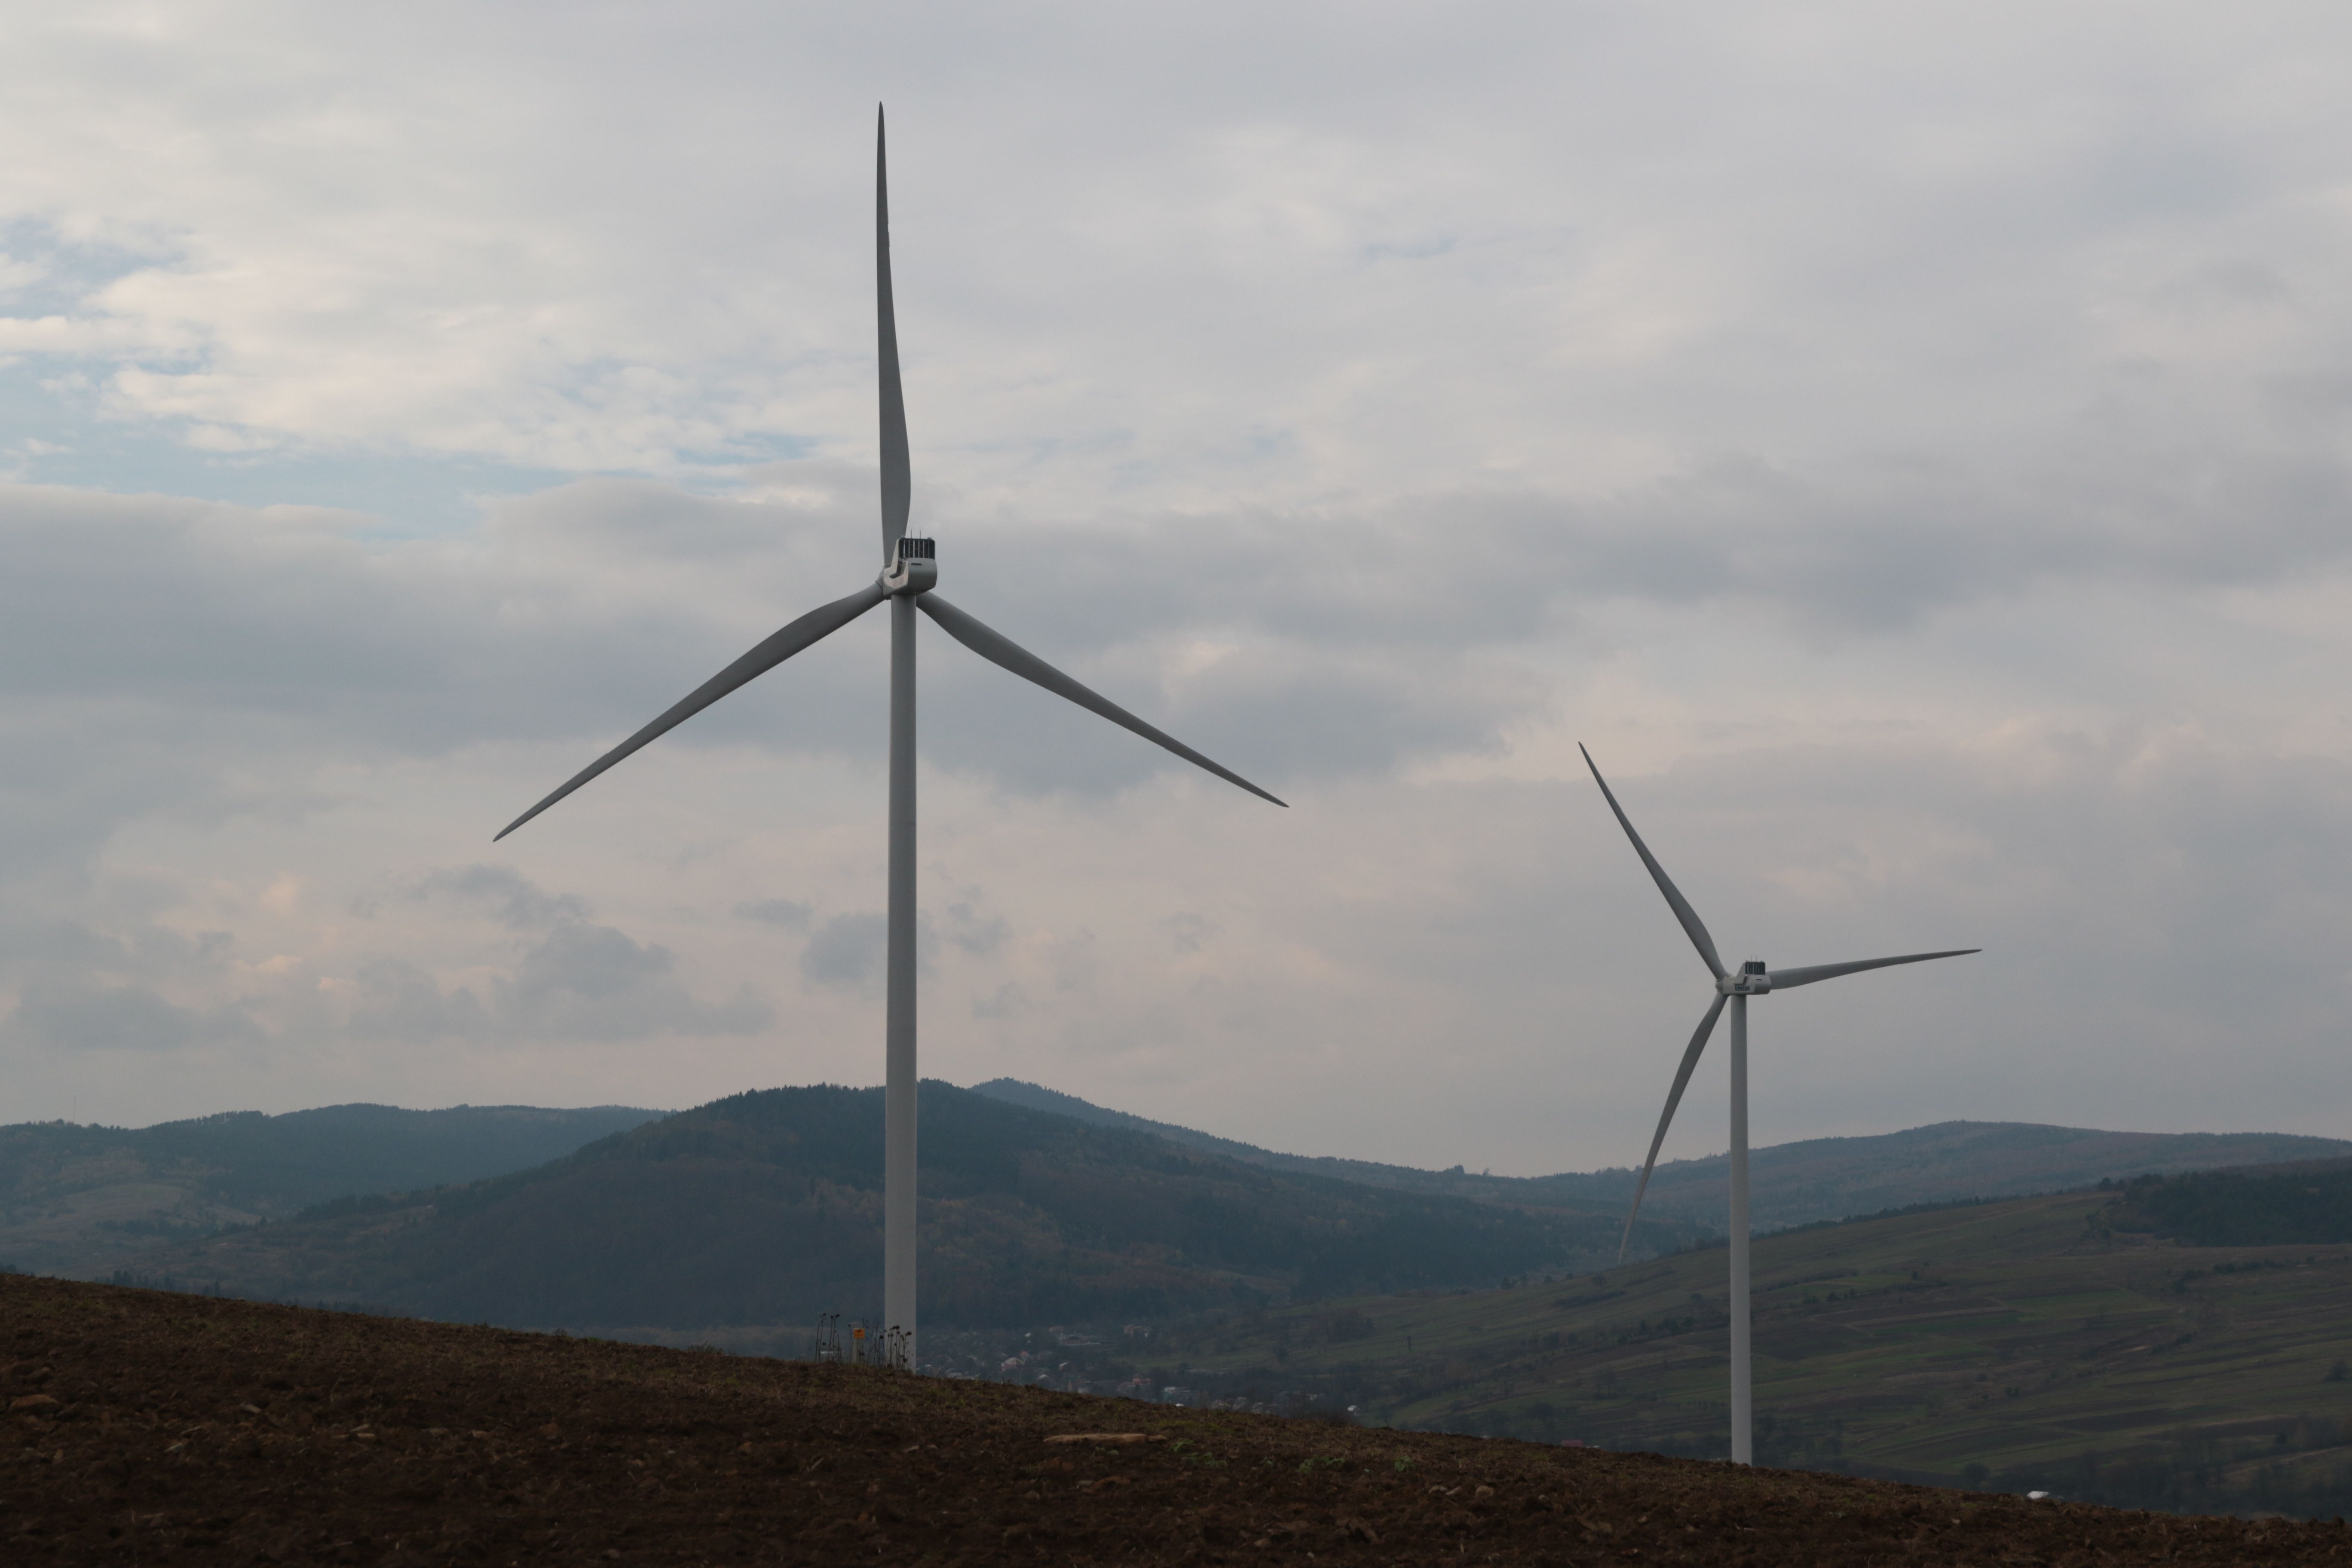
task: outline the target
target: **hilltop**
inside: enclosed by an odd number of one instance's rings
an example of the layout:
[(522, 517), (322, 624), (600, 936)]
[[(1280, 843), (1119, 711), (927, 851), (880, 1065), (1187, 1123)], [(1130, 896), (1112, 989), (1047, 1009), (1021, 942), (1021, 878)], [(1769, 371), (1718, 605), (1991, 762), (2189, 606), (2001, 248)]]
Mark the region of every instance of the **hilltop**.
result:
[[(882, 1091), (822, 1087), (740, 1094), (608, 1137), (551, 1163), (463, 1186), (338, 1201), (282, 1224), (234, 1231), (146, 1254), (142, 1269), (236, 1296), (374, 1305), (433, 1318), (580, 1329), (694, 1330), (748, 1323), (785, 1326), (797, 1343), (821, 1311), (868, 1314), (878, 1297)], [(1087, 1125), (930, 1081), (922, 1086), (920, 1247), (927, 1324), (1024, 1325), (1222, 1312), (1371, 1289), (1452, 1289), (1561, 1269), (1615, 1247), (1621, 1216), (1586, 1210), (1514, 1207), (1265, 1169), (1127, 1130)], [(1649, 1247), (1675, 1247), (1696, 1234), (1675, 1221), (1643, 1222)]]
[(278, 1115), (240, 1110), (133, 1130), (53, 1121), (0, 1126), (0, 1261), (20, 1268), (87, 1275), (130, 1264), (162, 1240), (205, 1236), (221, 1227), (283, 1217), (337, 1196), (468, 1182), (541, 1163), (660, 1115), (657, 1111), (607, 1106), (572, 1110), (507, 1105), (415, 1110), (352, 1103)]
[[(2137, 1175), (2352, 1156), (2352, 1142), (2281, 1133), (2137, 1133), (2024, 1123), (1950, 1121), (1885, 1134), (1805, 1140), (1756, 1149), (1751, 1152), (1751, 1215), (1758, 1229), (1776, 1229), (1909, 1205), (2062, 1191)], [(1624, 1167), (1532, 1177), (1500, 1177), (1462, 1169), (1433, 1171), (1356, 1160), (1289, 1154), (1106, 1108), (1036, 1085), (1002, 1077), (975, 1086), (973, 1092), (1097, 1124), (1139, 1131), (1272, 1169), (1331, 1176), (1365, 1184), (1509, 1204), (1622, 1211), (1631, 1202), (1637, 1172)], [(1644, 1196), (1644, 1213), (1679, 1217), (1719, 1235), (1727, 1202), (1727, 1161), (1719, 1155), (1661, 1163)]]
[(2342, 1524), (2176, 1519), (1856, 1479), (1154, 1406), (832, 1365), (782, 1363), (16, 1278), (0, 1278), (0, 1313), (16, 1362), (0, 1373), (22, 1451), (0, 1468), (0, 1520), (14, 1563), (456, 1563), (918, 1561), (1186, 1563), (1659, 1562), (1749, 1565), (2126, 1561), (2210, 1564), (2334, 1561), (2348, 1548)]

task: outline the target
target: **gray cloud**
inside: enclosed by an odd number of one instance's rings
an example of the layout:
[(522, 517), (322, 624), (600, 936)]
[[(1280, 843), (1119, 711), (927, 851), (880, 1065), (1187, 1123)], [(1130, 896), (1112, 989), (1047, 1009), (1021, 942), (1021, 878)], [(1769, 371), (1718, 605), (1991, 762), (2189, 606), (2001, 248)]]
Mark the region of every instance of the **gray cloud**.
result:
[[(423, 964), (396, 952), (361, 950), (346, 962), (243, 963), (230, 932), (185, 933), (157, 923), (133, 923), (118, 934), (74, 921), (26, 922), (14, 928), (0, 976), (15, 982), (16, 1005), (0, 1027), (0, 1041), (39, 1051), (131, 1050), (160, 1054), (219, 1044), (248, 1047), (263, 1058), (331, 1034), (370, 1044), (450, 1041), (510, 1047), (546, 1042), (612, 1042), (667, 1037), (727, 1037), (760, 1033), (774, 1024), (774, 1010), (746, 984), (718, 1002), (699, 999), (677, 974), (673, 952), (586, 918), (586, 904), (575, 896), (550, 893), (506, 867), (480, 865), (435, 870), (415, 879), (397, 903), (438, 902), (445, 911), (474, 911), (502, 934), (476, 949), (483, 980), (446, 985)], [(374, 896), (353, 904), (362, 921), (379, 927), (391, 902)], [(411, 932), (384, 929), (382, 940), (397, 942)]]
[(349, 1028), (356, 1038), (372, 1042), (413, 1044), (448, 1039), (474, 1042), (494, 1039), (500, 1032), (499, 1022), (468, 987), (446, 991), (426, 970), (403, 959), (387, 956), (363, 962), (354, 977), (360, 994), (351, 1011)]
[(485, 1000), (466, 985), (445, 990), (426, 971), (399, 959), (381, 958), (363, 963), (355, 977), (358, 993), (348, 1026), (363, 1040), (419, 1043), (444, 1039), (498, 1044), (635, 1041), (668, 1036), (720, 1037), (757, 1034), (774, 1024), (774, 1011), (746, 985), (723, 1003), (701, 1002), (673, 976), (674, 954), (659, 945), (639, 944), (614, 928), (580, 923), (562, 925), (523, 952), (511, 975), (495, 979)]
[(820, 984), (858, 986), (871, 982), (882, 973), (887, 933), (887, 916), (877, 912), (836, 915), (817, 929), (803, 950), (801, 962), (803, 974)]
[(774, 1011), (745, 984), (723, 1002), (707, 1003), (695, 997), (674, 975), (675, 955), (658, 944), (641, 944), (613, 927), (565, 920), (522, 951), (509, 973), (494, 977), (483, 996), (465, 984), (445, 989), (425, 969), (394, 957), (373, 958), (359, 967), (349, 1027), (356, 1037), (370, 1041), (418, 1043), (450, 1040), (512, 1046), (529, 1042), (624, 1042), (674, 1036), (723, 1037), (759, 1034), (775, 1022)]
[(589, 912), (585, 902), (573, 895), (550, 895), (509, 867), (478, 864), (455, 868), (437, 870), (418, 880), (409, 896), (422, 900), (443, 896), (477, 902), (489, 909), (501, 923), (517, 930), (539, 929), (581, 921)]
[[(255, 1044), (268, 1037), (247, 997), (222, 994), (235, 942), (229, 933), (214, 930), (189, 934), (148, 921), (132, 921), (118, 932), (97, 931), (82, 921), (32, 919), (11, 921), (0, 937), (0, 977), (16, 982), (16, 1006), (0, 1031), (44, 1047), (71, 1052), (118, 1050), (161, 1054), (195, 1046)], [(214, 994), (193, 1005), (172, 994), (184, 992)]]
[(1002, 916), (984, 911), (976, 893), (950, 900), (935, 916), (926, 911), (919, 915), (919, 932), (929, 932), (934, 939), (973, 957), (985, 958), (1001, 951), (1012, 934), (1010, 922)]
[[(1959, 1113), (2342, 1131), (2335, 939), (2346, 918), (2347, 387), (2352, 304), (2341, 222), (2352, 20), (2313, 10), (2285, 34), (2184, 8), (2120, 29), (2057, 8), (1841, 8), (1792, 31), (1786, 9), (1400, 11), (1046, 8), (1006, 20), (882, 8), (564, 16), (454, 13), (404, 34), (328, 10), (292, 19), (229, 0), (151, 71), (152, 41), (23, 29), (0, 121), (29, 153), (0, 178), (1, 473), (0, 751), (0, 1046), (23, 1103), (60, 1110), (105, 1042), (154, 1047), (105, 1092), (165, 1112), (188, 1095), (516, 1094), (558, 1080), (646, 1101), (836, 1063), (876, 1010), (884, 633), (877, 616), (793, 661), (494, 850), (490, 831), (782, 622), (874, 571), (866, 58), (894, 60), (898, 257), (921, 526), (937, 533), (949, 597), (1120, 702), (1297, 803), (1276, 813), (922, 631), (926, 1049), (1273, 1142), (1527, 1169), (1569, 1164), (1655, 1114), (1654, 1042), (1687, 1031), (1689, 961), (1580, 774), (1570, 742), (1591, 739), (1727, 941), (1791, 959), (1981, 940), (1985, 959), (1776, 999), (1759, 1026), (1759, 1118), (1788, 1136)], [(806, 937), (786, 1030), (761, 1021), (782, 935)], [(324, 500), (355, 510), (231, 505), (181, 496)]]
[(805, 903), (783, 899), (771, 898), (762, 900), (744, 901), (736, 905), (733, 911), (737, 917), (787, 930), (806, 930), (813, 912), (811, 906)]
[(9, 1022), (40, 1043), (73, 1051), (168, 1052), (194, 1045), (257, 1043), (264, 1031), (235, 1003), (207, 1007), (188, 1007), (173, 1003), (148, 987), (136, 984), (73, 984), (37, 981), (26, 986)]
[(675, 956), (661, 945), (638, 943), (614, 928), (569, 921), (558, 925), (522, 956), (510, 979), (499, 984), (491, 1011), (515, 1032), (534, 1037), (590, 1040), (628, 1040), (666, 1034), (717, 1036), (758, 1034), (774, 1023), (774, 1010), (744, 985), (726, 1001), (709, 1005), (695, 999), (671, 973)]
[[(480, 996), (468, 985), (444, 988), (424, 967), (393, 954), (368, 959), (357, 966), (351, 1026), (357, 1037), (373, 1040), (457, 1039), (507, 1044), (538, 1040), (627, 1041), (673, 1035), (712, 1037), (754, 1035), (773, 1024), (774, 1011), (745, 984), (728, 1001), (699, 1001), (675, 975), (676, 955), (664, 945), (638, 942), (614, 926), (590, 921), (586, 902), (573, 895), (550, 893), (509, 867), (478, 864), (437, 869), (414, 880), (405, 896), (414, 900), (437, 900), (481, 910), (500, 926), (530, 938)], [(364, 900), (358, 907), (365, 916), (382, 905)]]
[[(887, 920), (881, 912), (864, 912), (837, 915), (817, 928), (803, 950), (800, 963), (803, 976), (818, 984), (846, 988), (868, 987), (881, 980), (887, 962)], [(1000, 951), (1011, 934), (1010, 924), (1003, 917), (983, 912), (973, 897), (951, 901), (938, 912), (918, 911), (916, 940), (918, 974), (935, 973), (942, 949), (951, 947), (966, 955), (984, 958)]]
[[(1262, 783), (1379, 773), (1412, 760), (1483, 752), (1555, 701), (1525, 655), (1612, 598), (1666, 606), (1747, 602), (1840, 640), (1893, 634), (1924, 616), (2061, 582), (2260, 587), (2345, 564), (2345, 468), (2316, 455), (2238, 463), (2156, 450), (2148, 447), (1995, 489), (1958, 470), (1895, 466), (1825, 480), (1727, 464), (1605, 506), (1526, 494), (1432, 496), (1390, 514), (1212, 519), (1120, 532), (1046, 525), (968, 530), (943, 546), (943, 590), (1001, 630)], [(230, 814), (316, 810), (331, 799), (313, 790), (239, 791), (209, 760), (227, 748), (284, 745), (295, 735), (373, 754), (436, 754), (487, 740), (569, 737), (583, 762), (792, 615), (857, 581), (865, 523), (829, 476), (821, 508), (717, 504), (642, 483), (572, 485), (502, 512), (494, 563), (463, 551), (358, 544), (331, 518), (261, 521), (234, 509), (0, 489), (0, 540), (32, 565), (0, 594), (0, 677), (35, 713), (75, 701), (148, 705), (142, 729), (58, 741), (75, 762), (106, 745), (139, 786), (84, 795), (41, 782), (68, 764), (28, 733), (16, 799), (47, 802), (16, 831), (27, 844), (90, 843), (114, 812), (138, 814), (171, 799)], [(1027, 791), (1104, 793), (1181, 764), (927, 635), (925, 747), (936, 761)], [(876, 626), (857, 625), (664, 740), (665, 749), (739, 743), (871, 759), (877, 753)], [(158, 778), (136, 755), (169, 745), (183, 765)], [(1188, 674), (1182, 650), (1201, 641), (1232, 649)], [(486, 803), (486, 822), (527, 802)]]

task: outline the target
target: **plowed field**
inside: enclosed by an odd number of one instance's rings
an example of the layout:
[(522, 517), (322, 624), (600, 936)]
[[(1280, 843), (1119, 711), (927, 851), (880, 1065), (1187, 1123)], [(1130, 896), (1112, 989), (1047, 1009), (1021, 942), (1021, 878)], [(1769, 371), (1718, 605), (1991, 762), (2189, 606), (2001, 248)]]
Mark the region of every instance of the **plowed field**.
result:
[(1332, 1426), (830, 1367), (260, 1305), (21, 1277), (0, 1277), (0, 1389), (14, 1432), (0, 1468), (0, 1563), (1679, 1563), (1738, 1564), (2292, 1563), (2352, 1559), (2352, 1534), (2340, 1524), (2181, 1519), (1635, 1455)]

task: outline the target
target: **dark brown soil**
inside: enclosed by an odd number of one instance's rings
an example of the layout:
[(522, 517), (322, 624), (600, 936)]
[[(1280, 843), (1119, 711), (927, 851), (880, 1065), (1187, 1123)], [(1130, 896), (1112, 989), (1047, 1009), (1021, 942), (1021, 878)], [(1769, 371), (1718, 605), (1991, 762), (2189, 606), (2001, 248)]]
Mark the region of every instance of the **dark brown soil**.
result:
[[(1792, 1472), (1178, 1409), (969, 1383), (236, 1302), (20, 1277), (0, 1277), (0, 1379), (15, 1437), (0, 1458), (0, 1563), (964, 1562), (1945, 1563), (2285, 1563), (2352, 1558), (2352, 1533), (2340, 1524), (2181, 1519)], [(1128, 1445), (1050, 1442), (1057, 1435), (1148, 1433)]]

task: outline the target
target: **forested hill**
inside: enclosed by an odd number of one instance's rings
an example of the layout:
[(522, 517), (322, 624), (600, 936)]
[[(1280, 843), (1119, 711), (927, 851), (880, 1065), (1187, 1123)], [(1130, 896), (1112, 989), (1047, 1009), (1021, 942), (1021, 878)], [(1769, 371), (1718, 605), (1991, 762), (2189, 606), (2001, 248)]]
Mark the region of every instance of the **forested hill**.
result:
[[(820, 1087), (744, 1093), (608, 1138), (548, 1165), (464, 1187), (338, 1205), (292, 1224), (233, 1233), (154, 1255), (142, 1268), (236, 1295), (368, 1303), (438, 1318), (568, 1327), (686, 1327), (808, 1321), (825, 1310), (869, 1316), (878, 1308), (882, 1091)], [(921, 1247), (926, 1321), (938, 1326), (1086, 1321), (1355, 1292), (1477, 1285), (1569, 1268), (1613, 1252), (1620, 1218), (1614, 1212), (1529, 1210), (1269, 1170), (1128, 1130), (1097, 1127), (928, 1080), (921, 1089)], [(1663, 1220), (1641, 1237), (1649, 1247), (1675, 1246), (1696, 1230)]]
[(2146, 1176), (2123, 1185), (2116, 1201), (2095, 1217), (2095, 1227), (2120, 1236), (2145, 1234), (2176, 1239), (2193, 1247), (2271, 1247), (2352, 1243), (2352, 1160), (2312, 1163), (2276, 1168), (2198, 1173), (2170, 1177)]
[(340, 1195), (467, 1182), (545, 1163), (662, 1113), (613, 1105), (570, 1110), (523, 1106), (464, 1106), (430, 1111), (350, 1103), (278, 1115), (244, 1110), (133, 1129), (48, 1122), (0, 1126), (0, 1261), (20, 1268), (87, 1274), (121, 1262), (163, 1237), (206, 1234), (221, 1225), (281, 1216)]
[[(1912, 1205), (2066, 1190), (2143, 1175), (2352, 1155), (2352, 1142), (2277, 1133), (2137, 1133), (2032, 1124), (1948, 1121), (1882, 1135), (1815, 1139), (1758, 1148), (1751, 1156), (1753, 1222), (1766, 1231)], [(1131, 1128), (1273, 1169), (1328, 1175), (1378, 1186), (1515, 1204), (1620, 1209), (1631, 1200), (1636, 1173), (1626, 1166), (1521, 1179), (1467, 1172), (1461, 1166), (1437, 1171), (1344, 1159), (1280, 1153), (1184, 1127), (1153, 1121), (1013, 1079), (998, 1079), (975, 1086), (974, 1092), (1104, 1125)], [(1644, 1212), (1680, 1217), (1720, 1232), (1727, 1200), (1727, 1162), (1718, 1156), (1662, 1163), (1644, 1198)]]

